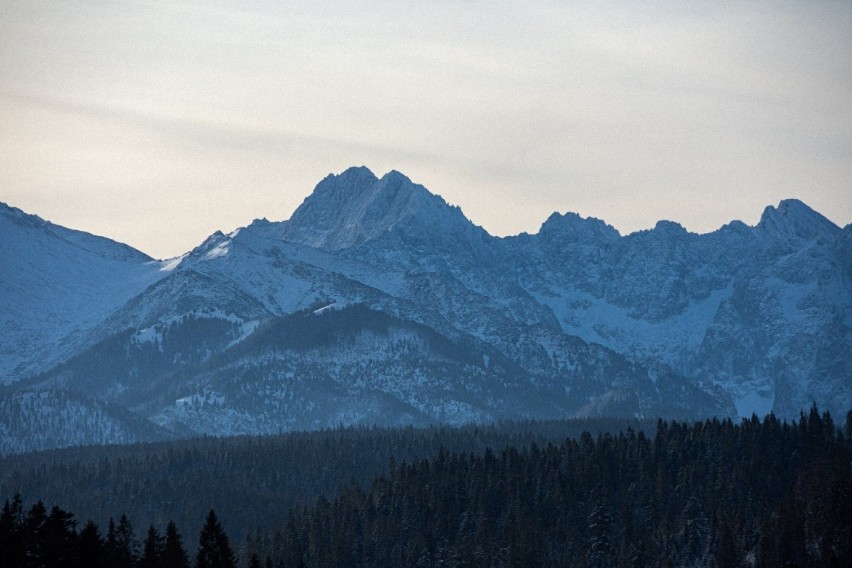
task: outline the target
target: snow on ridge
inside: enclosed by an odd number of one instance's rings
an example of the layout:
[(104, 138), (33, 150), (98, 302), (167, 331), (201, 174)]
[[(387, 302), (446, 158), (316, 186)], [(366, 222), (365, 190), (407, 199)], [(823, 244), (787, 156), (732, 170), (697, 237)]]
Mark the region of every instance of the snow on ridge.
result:
[(330, 310), (335, 309), (339, 309), (344, 306), (337, 306), (337, 302), (332, 302), (317, 309), (312, 312), (313, 315), (318, 315)]
[(210, 250), (205, 254), (205, 259), (209, 260), (225, 256), (230, 252), (230, 240), (227, 240), (218, 244)]
[(187, 257), (189, 253), (185, 253), (185, 254), (169, 259), (163, 261), (159, 261), (160, 266), (159, 271), (162, 272), (172, 272), (179, 267), (183, 260)]

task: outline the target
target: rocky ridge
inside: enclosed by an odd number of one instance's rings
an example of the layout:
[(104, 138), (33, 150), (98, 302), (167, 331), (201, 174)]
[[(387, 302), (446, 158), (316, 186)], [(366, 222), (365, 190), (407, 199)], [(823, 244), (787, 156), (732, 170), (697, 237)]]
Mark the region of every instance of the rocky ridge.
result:
[[(259, 220), (230, 234), (216, 233), (183, 257), (160, 263), (117, 243), (60, 228), (7, 207), (0, 219), (4, 270), (0, 290), (8, 302), (6, 334), (2, 335), (4, 400), (33, 400), (21, 393), (70, 392), (77, 408), (123, 408), (134, 422), (114, 431), (139, 433), (139, 419), (152, 425), (150, 436), (273, 432), (360, 423), (419, 424), (598, 415), (706, 417), (775, 413), (788, 418), (813, 404), (840, 414), (852, 407), (852, 255), (850, 234), (795, 199), (767, 208), (755, 228), (736, 221), (706, 235), (691, 234), (674, 222), (661, 221), (652, 229), (623, 236), (605, 222), (568, 213), (552, 215), (536, 234), (496, 239), (469, 221), (460, 210), (395, 171), (378, 178), (365, 168), (353, 168), (323, 180), (287, 222)], [(26, 447), (25, 433), (0, 447), (0, 452)], [(30, 333), (48, 326), (51, 316), (67, 322), (50, 333)]]

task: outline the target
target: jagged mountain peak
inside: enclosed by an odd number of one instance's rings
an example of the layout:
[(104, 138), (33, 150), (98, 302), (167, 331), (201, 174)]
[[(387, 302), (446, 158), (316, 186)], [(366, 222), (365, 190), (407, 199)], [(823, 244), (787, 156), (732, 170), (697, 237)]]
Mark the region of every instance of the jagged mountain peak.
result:
[(821, 237), (831, 238), (838, 234), (842, 229), (798, 199), (786, 199), (781, 201), (777, 207), (770, 206), (766, 207), (756, 228), (762, 233), (787, 238), (800, 238), (808, 240), (814, 240)]
[(378, 179), (371, 170), (363, 166), (356, 166), (347, 169), (339, 174), (329, 174), (318, 183), (312, 193), (303, 202), (299, 209), (311, 204), (316, 198), (321, 197), (325, 200), (335, 200), (345, 201), (356, 196), (375, 183)]
[(564, 214), (554, 212), (542, 225), (539, 231), (539, 235), (548, 240), (558, 240), (562, 242), (578, 242), (592, 240), (603, 240), (616, 239), (620, 237), (619, 231), (602, 220), (592, 217), (585, 218), (574, 212), (568, 212)]
[(243, 242), (256, 239), (263, 239), (280, 240), (285, 226), (286, 226), (286, 221), (281, 222), (277, 221), (270, 221), (265, 218), (259, 218), (252, 221), (249, 225), (237, 229), (231, 232), (228, 236), (232, 239)]
[(202, 262), (225, 256), (229, 254), (233, 239), (242, 229), (238, 229), (232, 233), (227, 235), (218, 230), (213, 233), (209, 236), (200, 244), (182, 258), (177, 266), (183, 269), (187, 269), (198, 262)]
[(264, 217), (262, 218), (257, 218), (252, 221), (248, 226), (249, 228), (254, 227), (267, 227), (273, 223)]
[(689, 232), (679, 223), (674, 221), (666, 220), (660, 220), (655, 224), (654, 231), (666, 234), (686, 234)]
[(219, 230), (215, 231), (203, 241), (203, 242), (190, 252), (190, 255), (195, 255), (208, 252), (212, 249), (228, 241), (230, 237)]
[(283, 239), (327, 250), (339, 250), (358, 245), (393, 230), (433, 233), (437, 237), (444, 235), (457, 235), (475, 228), (458, 207), (451, 206), (443, 199), (394, 169), (378, 179), (367, 167), (350, 168), (338, 175), (331, 175), (322, 180), (294, 213), (284, 228)]
[(345, 180), (353, 180), (351, 181), (365, 180), (374, 181), (378, 179), (376, 175), (367, 167), (362, 165), (363, 166), (351, 166), (339, 174), (329, 174), (325, 179), (333, 178)]
[(653, 228), (638, 230), (626, 236), (633, 239), (649, 239), (654, 240), (663, 239), (680, 238), (685, 237), (691, 234), (684, 226), (677, 222), (663, 219), (656, 222)]
[(739, 220), (733, 220), (719, 228), (715, 233), (728, 233), (747, 234), (751, 232), (752, 228), (745, 223)]
[(392, 169), (385, 174), (381, 179), (395, 180), (411, 182), (410, 178), (398, 170)]

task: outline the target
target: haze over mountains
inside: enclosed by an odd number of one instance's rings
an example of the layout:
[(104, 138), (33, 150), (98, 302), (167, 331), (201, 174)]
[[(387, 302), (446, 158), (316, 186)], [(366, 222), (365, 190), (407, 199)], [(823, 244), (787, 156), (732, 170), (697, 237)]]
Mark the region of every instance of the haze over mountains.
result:
[(661, 220), (654, 229), (624, 236), (601, 220), (554, 213), (537, 233), (497, 239), (467, 219), (461, 211), (396, 171), (379, 178), (364, 167), (325, 177), (287, 222), (257, 221), (228, 235), (217, 232), (181, 258), (158, 262), (125, 245), (58, 226), (0, 204), (0, 379), (0, 453), (83, 443), (121, 442), (203, 434), (263, 433), (361, 423), (423, 424), (602, 415), (699, 418), (774, 413), (791, 418), (814, 403), (839, 416), (852, 406), (852, 225), (841, 229), (800, 201), (788, 200), (766, 210), (755, 228), (735, 221), (705, 236), (689, 233), (676, 223)]

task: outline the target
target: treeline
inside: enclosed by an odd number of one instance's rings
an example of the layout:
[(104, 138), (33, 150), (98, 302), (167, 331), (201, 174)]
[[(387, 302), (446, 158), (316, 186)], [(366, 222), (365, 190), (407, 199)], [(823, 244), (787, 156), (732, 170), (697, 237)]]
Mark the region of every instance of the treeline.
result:
[(558, 444), (475, 454), (441, 451), (437, 456), (394, 467), (388, 475), (375, 480), (367, 491), (355, 484), (332, 501), (320, 498), (314, 507), (293, 510), (282, 529), (249, 542), (248, 551), (290, 566), (447, 566), (484, 567), (507, 566), (712, 566), (717, 567), (852, 566), (852, 475), (850, 471), (852, 414), (847, 418), (845, 433), (835, 426), (830, 416), (814, 409), (797, 423), (786, 424), (771, 416), (761, 422), (756, 417), (741, 424), (714, 420), (692, 425), (660, 422), (654, 438), (630, 431), (614, 436), (583, 436)]
[(389, 463), (415, 460), (434, 456), (442, 447), (448, 451), (482, 453), (486, 448), (523, 447), (533, 443), (544, 445), (588, 432), (620, 432), (629, 427), (653, 433), (657, 422), (622, 419), (588, 419), (496, 424), (488, 426), (411, 428), (352, 428), (278, 435), (196, 439), (134, 445), (77, 447), (0, 458), (0, 503), (18, 493), (33, 501), (56, 503), (75, 512), (79, 518), (93, 519), (103, 526), (109, 517), (124, 512), (136, 525), (164, 527), (171, 519), (188, 534), (197, 534), (206, 513), (214, 508), (234, 543), (242, 543), (247, 535), (259, 529), (265, 531), (285, 524), (290, 508), (312, 504), (321, 495), (335, 495), (353, 482), (367, 486), (373, 479), (388, 472)]
[[(640, 567), (645, 566), (732, 567), (852, 566), (852, 411), (847, 416), (844, 428), (837, 428), (831, 416), (814, 408), (797, 422), (783, 423), (771, 415), (761, 421), (756, 416), (739, 424), (714, 419), (692, 424), (658, 421), (654, 435), (628, 428), (616, 435), (585, 433), (558, 443), (532, 443), (479, 451), (439, 449), (430, 457), (391, 462), (387, 474), (375, 477), (369, 487), (353, 481), (333, 499), (321, 495), (312, 506), (284, 507), (280, 501), (271, 503), (285, 512), (275, 531), (257, 531), (236, 551), (212, 509), (200, 533), (194, 565), (199, 568), (216, 567), (436, 566), (459, 567), (538, 566)], [(39, 501), (26, 514), (19, 496), (5, 503), (0, 519), (0, 566), (79, 566), (135, 568), (154, 566), (189, 566), (189, 560), (176, 524), (169, 521), (162, 536), (152, 524), (143, 540), (137, 538), (127, 515), (109, 524), (103, 537), (91, 520), (79, 528), (72, 514), (55, 507), (49, 513)], [(238, 499), (233, 494), (222, 496), (225, 501)]]
[[(16, 495), (12, 501), (6, 501), (0, 514), (0, 568), (189, 568), (191, 564), (181, 536), (174, 522), (168, 524), (162, 536), (153, 525), (149, 528), (141, 546), (126, 515), (120, 517), (117, 525), (111, 517), (106, 534), (102, 536), (96, 523), (89, 519), (79, 531), (73, 514), (55, 506), (48, 512), (44, 504), (39, 500), (25, 513), (20, 495)], [(236, 559), (227, 536), (216, 518), (215, 512), (211, 510), (201, 531), (194, 566), (198, 568), (236, 568)]]

